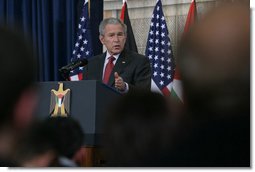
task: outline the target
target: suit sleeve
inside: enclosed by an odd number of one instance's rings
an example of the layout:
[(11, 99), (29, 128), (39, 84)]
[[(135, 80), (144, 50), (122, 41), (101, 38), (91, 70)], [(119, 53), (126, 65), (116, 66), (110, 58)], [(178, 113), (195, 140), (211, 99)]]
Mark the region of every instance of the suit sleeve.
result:
[(150, 63), (148, 58), (144, 56), (143, 58), (139, 58), (139, 62), (138, 60), (133, 80), (133, 83), (131, 84), (129, 84), (129, 90), (131, 91), (136, 88), (140, 89), (144, 89), (149, 90), (151, 89), (151, 70)]

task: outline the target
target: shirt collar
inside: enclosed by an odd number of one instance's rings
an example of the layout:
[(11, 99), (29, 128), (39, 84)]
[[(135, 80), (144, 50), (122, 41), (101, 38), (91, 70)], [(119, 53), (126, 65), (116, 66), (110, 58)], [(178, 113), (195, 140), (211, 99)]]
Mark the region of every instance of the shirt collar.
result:
[[(106, 55), (106, 59), (107, 61), (110, 56), (111, 56), (109, 52), (107, 51)], [(117, 61), (118, 57), (119, 59), (120, 54), (116, 54), (118, 55), (113, 55), (114, 58), (115, 56), (115, 61)]]

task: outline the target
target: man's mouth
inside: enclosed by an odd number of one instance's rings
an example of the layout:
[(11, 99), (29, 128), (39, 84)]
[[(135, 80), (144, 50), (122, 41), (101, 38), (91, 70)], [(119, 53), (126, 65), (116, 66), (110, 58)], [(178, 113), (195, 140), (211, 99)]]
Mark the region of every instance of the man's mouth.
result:
[(120, 45), (115, 45), (114, 48), (118, 48), (116, 49), (120, 48)]

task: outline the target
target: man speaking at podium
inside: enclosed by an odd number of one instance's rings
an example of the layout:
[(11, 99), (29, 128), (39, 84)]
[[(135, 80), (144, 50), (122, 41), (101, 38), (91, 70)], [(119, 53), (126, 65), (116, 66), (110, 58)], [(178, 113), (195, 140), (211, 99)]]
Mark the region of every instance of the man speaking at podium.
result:
[(136, 88), (150, 90), (151, 82), (151, 74), (150, 63), (148, 58), (140, 54), (130, 51), (124, 49), (125, 44), (127, 35), (127, 26), (118, 19), (114, 18), (108, 18), (103, 20), (100, 24), (99, 29), (100, 34), (99, 38), (102, 44), (106, 47), (107, 51), (104, 53), (91, 58), (88, 63), (88, 65), (84, 68), (83, 77), (86, 80), (100, 80), (104, 83), (110, 86), (115, 87), (119, 91), (125, 93), (132, 90)]

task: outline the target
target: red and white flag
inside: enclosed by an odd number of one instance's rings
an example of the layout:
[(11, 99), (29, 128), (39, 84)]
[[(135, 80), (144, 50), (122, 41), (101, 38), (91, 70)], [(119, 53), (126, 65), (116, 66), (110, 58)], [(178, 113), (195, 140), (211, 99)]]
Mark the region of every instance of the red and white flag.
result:
[[(181, 79), (178, 66), (176, 65), (175, 73), (172, 87), (171, 92), (171, 97), (172, 97), (176, 100), (181, 102), (184, 103), (183, 94), (182, 82)], [(197, 17), (196, 2), (195, 0), (192, 0), (187, 17), (184, 29), (184, 31), (183, 35), (187, 33), (192, 25), (195, 23)]]

